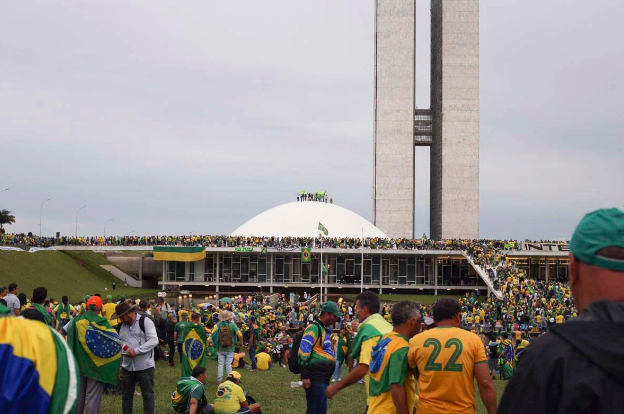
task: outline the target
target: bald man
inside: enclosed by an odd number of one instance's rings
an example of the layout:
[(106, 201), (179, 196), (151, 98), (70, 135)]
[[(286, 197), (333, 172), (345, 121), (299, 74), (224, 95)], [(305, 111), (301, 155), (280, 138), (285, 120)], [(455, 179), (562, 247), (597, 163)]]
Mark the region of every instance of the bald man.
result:
[(624, 313), (624, 211), (615, 208), (595, 211), (585, 216), (576, 229), (570, 243), (569, 279), (578, 309), (581, 313), (578, 318), (559, 325), (527, 347), (516, 372), (508, 384), (500, 404), (498, 413), (535, 413), (567, 413), (571, 412), (612, 413), (621, 412), (624, 405)]

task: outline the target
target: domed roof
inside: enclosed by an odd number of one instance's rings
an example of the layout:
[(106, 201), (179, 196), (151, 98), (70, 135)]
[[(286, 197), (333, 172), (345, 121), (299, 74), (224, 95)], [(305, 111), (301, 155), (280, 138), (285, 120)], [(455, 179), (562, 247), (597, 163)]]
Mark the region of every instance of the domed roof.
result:
[(320, 202), (307, 201), (303, 202), (293, 202), (277, 206), (256, 216), (232, 232), (230, 236), (238, 236), (309, 237), (319, 236), (318, 227), (319, 222), (325, 226), (329, 233), (328, 237), (361, 237), (363, 228), (364, 237), (378, 237), (383, 238), (387, 237), (383, 232), (361, 216), (335, 204)]

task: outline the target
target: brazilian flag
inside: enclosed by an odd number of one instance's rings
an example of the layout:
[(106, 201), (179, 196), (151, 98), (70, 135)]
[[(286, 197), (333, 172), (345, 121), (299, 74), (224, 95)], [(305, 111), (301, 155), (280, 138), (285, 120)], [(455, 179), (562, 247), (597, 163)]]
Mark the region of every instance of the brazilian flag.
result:
[[(75, 414), (78, 393), (80, 388), (78, 367), (70, 349), (59, 333), (38, 321), (12, 317), (1, 317), (0, 322), (0, 365), (5, 375), (0, 375), (0, 412), (8, 414), (28, 413), (37, 414)], [(0, 314), (4, 310), (0, 303)]]
[(302, 248), (301, 251), (301, 259), (302, 263), (310, 263), (311, 259), (311, 252), (310, 248)]
[(318, 227), (318, 231), (323, 233), (326, 236), (328, 236), (328, 231), (326, 227), (324, 226), (319, 222)]
[(207, 335), (203, 326), (199, 324), (190, 324), (182, 330), (183, 339), (182, 348), (182, 377), (190, 377), (194, 368), (198, 366), (206, 367)]
[(118, 381), (118, 377), (121, 361), (122, 342), (116, 331), (110, 324), (106, 318), (97, 315), (91, 311), (86, 311), (85, 313), (74, 318), (68, 328), (68, 344), (72, 350), (77, 361), (81, 375), (104, 383), (116, 385)]
[(377, 344), (373, 347), (371, 355), (369, 390), (370, 396), (377, 396), (385, 392), (389, 391), (392, 383), (403, 383), (408, 371), (407, 356), (409, 349), (408, 339), (395, 332), (390, 332), (382, 337)]

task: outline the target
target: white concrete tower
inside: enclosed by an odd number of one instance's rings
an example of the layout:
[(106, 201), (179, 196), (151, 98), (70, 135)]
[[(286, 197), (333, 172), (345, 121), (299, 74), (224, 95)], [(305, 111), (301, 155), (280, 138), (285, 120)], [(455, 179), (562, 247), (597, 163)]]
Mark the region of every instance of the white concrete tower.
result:
[(431, 0), (431, 105), (433, 125), (432, 131), (430, 196), (431, 200), (430, 217), (430, 236), (435, 239), (460, 238), (479, 238), (479, 0)]
[(376, 0), (375, 27), (375, 82), (374, 115), (374, 224), (390, 237), (414, 237), (414, 138), (415, 78), (415, 0)]

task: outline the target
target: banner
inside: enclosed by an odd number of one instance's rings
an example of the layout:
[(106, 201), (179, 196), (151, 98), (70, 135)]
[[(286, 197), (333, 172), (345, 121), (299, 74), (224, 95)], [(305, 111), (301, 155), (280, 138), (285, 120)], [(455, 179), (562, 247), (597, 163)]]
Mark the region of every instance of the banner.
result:
[(237, 247), (233, 250), (236, 252), (253, 252), (254, 250), (254, 248), (252, 247)]
[(205, 247), (193, 247), (171, 246), (154, 246), (153, 249), (154, 261), (167, 261), (190, 262), (200, 261), (206, 258), (206, 254)]
[(311, 261), (311, 252), (310, 248), (302, 248), (301, 251), (301, 259), (302, 263), (310, 263)]

